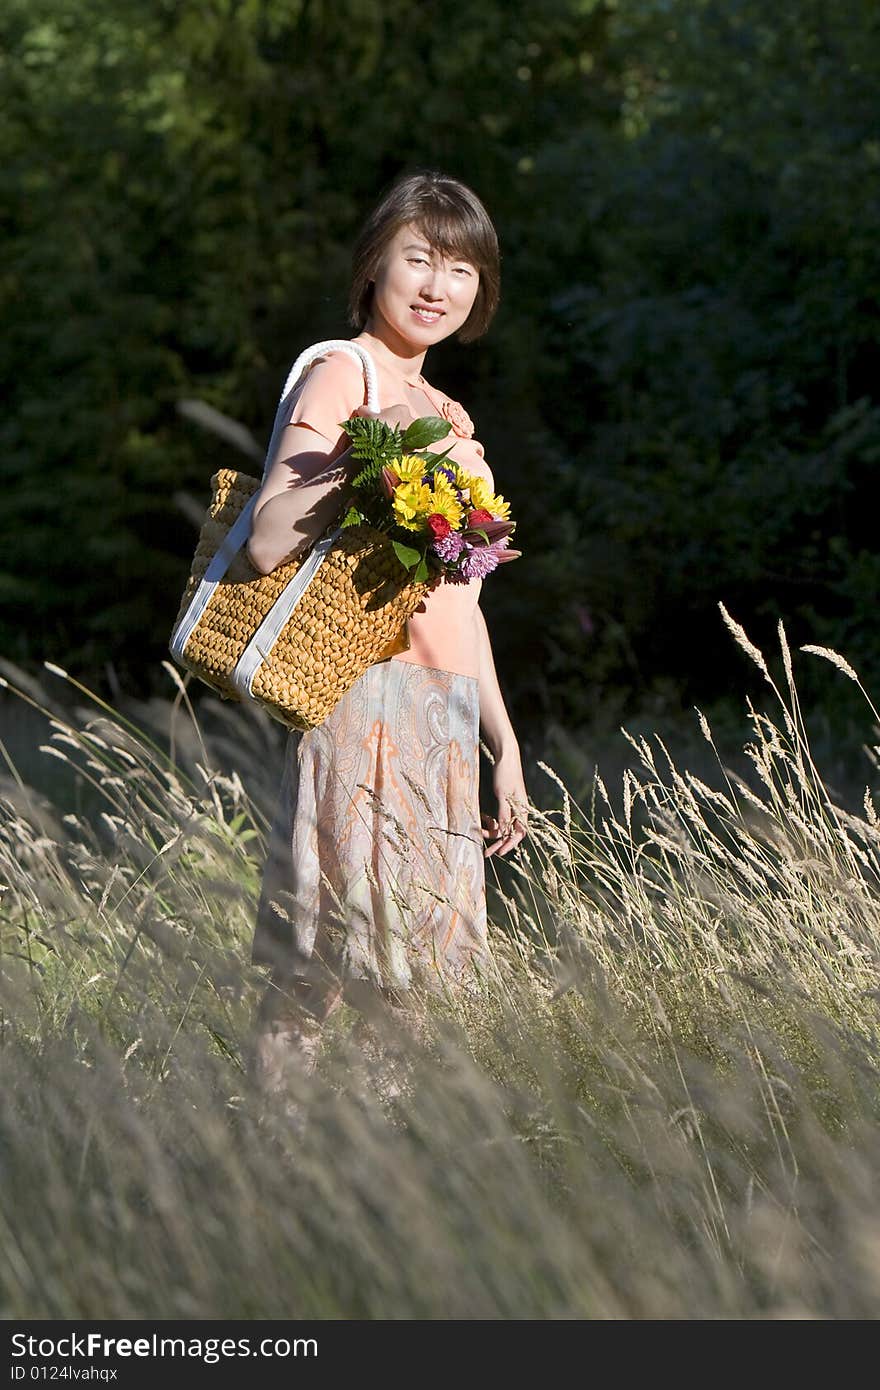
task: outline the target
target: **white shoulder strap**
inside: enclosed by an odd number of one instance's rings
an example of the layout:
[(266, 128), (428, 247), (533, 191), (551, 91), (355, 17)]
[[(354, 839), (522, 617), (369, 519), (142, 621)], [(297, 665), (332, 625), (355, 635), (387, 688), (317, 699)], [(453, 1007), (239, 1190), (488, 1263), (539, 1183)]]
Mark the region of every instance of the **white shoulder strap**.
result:
[(327, 340), (313, 345), (302, 352), (296, 360), (289, 372), (283, 389), (263, 469), (262, 481), (266, 477), (287, 421), (286, 416), (289, 396), (316, 359), (336, 351), (344, 352), (359, 362), (364, 374), (366, 386), (366, 403), (369, 409), (378, 412), (379, 408), (378, 378), (374, 361), (369, 352), (361, 345), (348, 340)]
[[(319, 543), (298, 572), (288, 584), (239, 661), (232, 679), (242, 694), (249, 694), (255, 671), (271, 650), (283, 624), (322, 561), (330, 544), (339, 534), (338, 527), (323, 546)], [(258, 494), (254, 494), (232, 526), (214, 556), (171, 640), (170, 650), (178, 661), (182, 660), (185, 647), (219, 582), (225, 574), (234, 555), (246, 544), (250, 534), (251, 517)], [(378, 379), (374, 361), (366, 349), (348, 340), (327, 340), (307, 348), (296, 360), (285, 382), (264, 464), (262, 478), (264, 482), (287, 421), (290, 395), (314, 360), (334, 351), (343, 351), (356, 358), (363, 369), (366, 384), (368, 409), (379, 411)], [(253, 653), (259, 654), (254, 662)]]
[(338, 351), (345, 352), (360, 362), (364, 373), (367, 390), (367, 406), (374, 411), (379, 411), (378, 379), (375, 364), (371, 355), (362, 345), (349, 340), (328, 340), (312, 346), (301, 353), (295, 362), (287, 378), (281, 397), (283, 402), (288, 393), (299, 381), (307, 369), (319, 357)]

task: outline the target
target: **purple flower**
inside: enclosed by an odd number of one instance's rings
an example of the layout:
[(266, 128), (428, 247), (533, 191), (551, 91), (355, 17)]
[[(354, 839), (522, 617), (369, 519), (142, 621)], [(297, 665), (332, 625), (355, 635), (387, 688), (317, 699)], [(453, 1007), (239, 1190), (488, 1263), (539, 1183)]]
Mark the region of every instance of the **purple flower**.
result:
[(457, 567), (448, 571), (444, 577), (446, 583), (465, 584), (474, 579), (482, 579), (496, 568), (501, 562), (519, 557), (522, 552), (509, 549), (509, 538), (505, 536), (488, 545), (481, 544), (472, 546), (458, 532), (451, 532), (448, 536), (436, 539), (429, 547), (446, 563), (452, 565), (458, 560)]
[(472, 579), (483, 579), (497, 567), (499, 562), (499, 557), (494, 546), (482, 546), (467, 547), (460, 560), (459, 567), (460, 582), (468, 582)]
[(432, 542), (431, 548), (445, 563), (452, 563), (459, 558), (464, 547), (464, 540), (460, 533), (452, 531), (449, 535), (439, 538)]
[(509, 537), (505, 535), (487, 546), (477, 545), (461, 560), (461, 568), (471, 577), (481, 578), (490, 573), (500, 564), (520, 557), (522, 552), (509, 548)]

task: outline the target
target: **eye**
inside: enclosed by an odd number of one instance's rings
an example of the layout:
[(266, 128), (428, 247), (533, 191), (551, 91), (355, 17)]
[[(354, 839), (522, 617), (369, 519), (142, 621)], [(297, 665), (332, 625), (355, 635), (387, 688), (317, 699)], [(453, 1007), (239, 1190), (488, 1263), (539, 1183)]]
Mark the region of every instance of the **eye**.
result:
[(471, 267), (467, 266), (459, 266), (454, 268), (456, 273), (466, 277), (470, 277), (474, 273)]
[(426, 257), (422, 256), (413, 256), (408, 258), (410, 264), (421, 264), (428, 265), (429, 263)]

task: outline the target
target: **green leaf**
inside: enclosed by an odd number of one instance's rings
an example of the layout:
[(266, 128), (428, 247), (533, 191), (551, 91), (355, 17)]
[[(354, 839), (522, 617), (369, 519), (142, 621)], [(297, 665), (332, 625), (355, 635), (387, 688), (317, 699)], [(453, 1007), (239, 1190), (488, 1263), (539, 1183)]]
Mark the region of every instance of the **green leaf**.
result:
[(425, 448), (432, 443), (436, 442), (445, 437), (449, 432), (451, 427), (449, 423), (438, 416), (425, 416), (413, 421), (403, 433), (401, 442), (405, 452), (411, 452)]
[(348, 510), (345, 515), (340, 524), (343, 528), (362, 523), (365, 519), (360, 511), (356, 507), (352, 506)]
[(429, 454), (423, 455), (429, 461), (429, 466), (432, 472), (444, 462), (452, 452), (455, 446), (453, 445), (442, 451), (431, 451)]
[(379, 461), (386, 462), (400, 455), (401, 449), (401, 435), (399, 429), (375, 418), (355, 416), (341, 423), (340, 426), (349, 436), (352, 442), (352, 453), (355, 458), (367, 460), (371, 462)]
[(351, 486), (357, 490), (370, 489), (370, 485), (377, 482), (384, 465), (384, 461), (381, 457), (367, 463), (364, 467), (352, 480)]
[(422, 557), (420, 552), (393, 539), (392, 545), (396, 555), (405, 568), (409, 569), (416, 565)]
[(416, 569), (413, 577), (416, 582), (421, 582), (428, 579), (429, 575), (428, 567), (425, 558), (421, 557), (420, 561)]

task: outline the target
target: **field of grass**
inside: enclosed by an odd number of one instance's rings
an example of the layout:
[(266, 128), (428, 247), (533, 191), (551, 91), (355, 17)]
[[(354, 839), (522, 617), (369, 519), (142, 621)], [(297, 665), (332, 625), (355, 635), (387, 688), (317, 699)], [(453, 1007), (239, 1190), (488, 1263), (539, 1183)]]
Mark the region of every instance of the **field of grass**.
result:
[[(731, 633), (767, 677), (768, 709), (749, 706), (748, 776), (734, 771), (703, 716), (696, 715), (716, 775), (676, 767), (659, 738), (626, 735), (633, 756), (618, 785), (606, 788), (599, 768), (578, 798), (543, 759), (525, 770), (538, 795), (522, 852), (488, 871), (497, 977), (481, 1000), (436, 1007), (427, 1041), (410, 1047), (409, 1087), (393, 1101), (383, 1097), (350, 1037), (351, 1010), (333, 1015), (316, 1075), (301, 1083), (310, 1123), (298, 1135), (275, 1105), (252, 1094), (242, 1058), (263, 975), (247, 963), (271, 796), (278, 779), (278, 728), (251, 711), (225, 709), (208, 736), (190, 710), (185, 688), (133, 722), (52, 669), (39, 683), (5, 664), (4, 710), (29, 709), (45, 729), (44, 750), (25, 767), (0, 740), (0, 1153), (0, 1314), (5, 1318), (875, 1318), (880, 1310), (880, 1069), (878, 1065), (880, 826), (869, 788), (859, 806), (839, 805), (814, 762), (781, 627), (780, 678), (731, 619)], [(875, 708), (866, 701), (865, 781), (876, 786), (880, 736)], [(842, 659), (827, 652), (829, 680), (857, 678)], [(247, 791), (237, 766), (261, 770)]]

